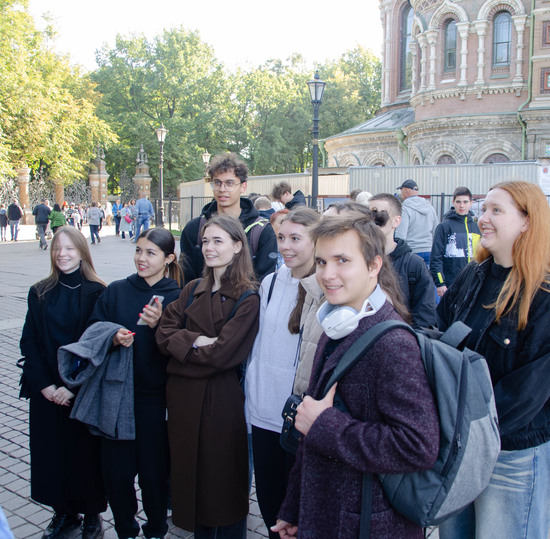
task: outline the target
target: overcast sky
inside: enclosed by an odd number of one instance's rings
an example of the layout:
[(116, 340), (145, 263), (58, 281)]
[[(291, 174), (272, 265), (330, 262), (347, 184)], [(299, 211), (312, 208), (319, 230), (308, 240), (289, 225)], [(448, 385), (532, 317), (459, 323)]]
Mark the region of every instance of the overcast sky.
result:
[(29, 0), (29, 9), (39, 25), (42, 13), (48, 12), (53, 16), (59, 35), (56, 45), (58, 52), (70, 53), (72, 63), (79, 63), (88, 70), (96, 68), (95, 51), (105, 43), (114, 47), (116, 34), (145, 33), (149, 39), (166, 28), (183, 26), (190, 30), (199, 30), (202, 40), (214, 47), (217, 58), (230, 67), (251, 65), (255, 67), (272, 58), (285, 59), (294, 52), (299, 53), (311, 64), (339, 57), (345, 50), (354, 48), (358, 44), (371, 49), (379, 57), (382, 44), (382, 33), (377, 0), (350, 0), (307, 2), (303, 0), (280, 0), (276, 2), (259, 2), (255, 0), (235, 0), (231, 2), (218, 0), (201, 1), (148, 0), (90, 0), (86, 2), (79, 0)]

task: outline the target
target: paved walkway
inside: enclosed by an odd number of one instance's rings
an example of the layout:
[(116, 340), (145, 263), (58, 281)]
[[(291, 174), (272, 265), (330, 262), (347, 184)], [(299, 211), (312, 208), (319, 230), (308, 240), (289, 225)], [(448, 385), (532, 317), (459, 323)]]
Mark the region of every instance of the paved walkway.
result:
[[(2, 352), (0, 359), (0, 502), (14, 535), (17, 539), (40, 538), (52, 515), (51, 509), (30, 500), (28, 432), (28, 401), (18, 399), (20, 370), (16, 366), (16, 361), (20, 358), (19, 341), (27, 308), (26, 299), (29, 287), (38, 280), (48, 275), (50, 266), (50, 252), (38, 249), (38, 243), (34, 238), (35, 226), (22, 226), (18, 242), (0, 242), (0, 344)], [(90, 246), (96, 270), (101, 277), (108, 283), (125, 277), (136, 271), (133, 262), (133, 246), (128, 240), (124, 241), (114, 235), (114, 227), (104, 227), (100, 235), (103, 240), (101, 244)], [(259, 513), (254, 490), (250, 502), (250, 513), (248, 519), (248, 539), (259, 539), (268, 535)], [(106, 532), (105, 539), (117, 539), (110, 510), (104, 514)], [(170, 518), (170, 528), (166, 538), (190, 538), (194, 535), (173, 526)], [(140, 502), (138, 518), (143, 521), (144, 517)], [(84, 226), (84, 234), (89, 238), (88, 227)]]

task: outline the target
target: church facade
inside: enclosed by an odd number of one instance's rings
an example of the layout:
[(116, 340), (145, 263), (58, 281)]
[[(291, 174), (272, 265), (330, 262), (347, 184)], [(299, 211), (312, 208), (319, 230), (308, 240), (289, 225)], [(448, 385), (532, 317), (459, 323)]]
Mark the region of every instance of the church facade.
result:
[(382, 64), (382, 105), (374, 118), (324, 141), (329, 167), (488, 163), (529, 160), (550, 155), (550, 0), (380, 0), (380, 15), (384, 33)]

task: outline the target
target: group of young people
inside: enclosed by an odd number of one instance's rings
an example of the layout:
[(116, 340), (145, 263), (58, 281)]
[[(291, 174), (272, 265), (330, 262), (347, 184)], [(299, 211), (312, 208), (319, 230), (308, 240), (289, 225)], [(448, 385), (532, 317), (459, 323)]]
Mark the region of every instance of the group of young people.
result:
[[(550, 374), (550, 208), (539, 186), (522, 182), (496, 184), (487, 195), (479, 222), (482, 237), (473, 262), (460, 272), (436, 308), (432, 277), (392, 233), (399, 224), (399, 203), (392, 195), (374, 195), (367, 207), (351, 203), (336, 206), (322, 216), (302, 204), (281, 216), (275, 232), (249, 200), (240, 196), (246, 189), (247, 167), (232, 155), (213, 158), (209, 172), (215, 200), (184, 228), (181, 238), (183, 273), (177, 263), (173, 235), (164, 229), (145, 230), (138, 236), (134, 258), (137, 273), (106, 286), (95, 272), (87, 243), (76, 229), (61, 226), (51, 243), (52, 274), (31, 288), (21, 347), (25, 359), (23, 387), (30, 399), (31, 497), (56, 512), (44, 535), (45, 539), (58, 539), (83, 524), (83, 539), (102, 537), (101, 514), (110, 503), (119, 539), (135, 538), (139, 532), (134, 478), (138, 476), (147, 523), (142, 527), (146, 539), (165, 537), (169, 495), (174, 524), (202, 538), (245, 538), (251, 473), (254, 469), (258, 503), (271, 538), (360, 538), (363, 473), (373, 473), (371, 538), (423, 538), (421, 528), (393, 509), (376, 474), (408, 473), (432, 468), (439, 451), (438, 413), (415, 337), (399, 328), (383, 336), (325, 396), (325, 387), (337, 363), (365, 331), (389, 319), (446, 328), (459, 319), (472, 328), (468, 345), (488, 360), (500, 422), (503, 449), (489, 486), (470, 508), (440, 526), (440, 538), (547, 537), (550, 524), (548, 481), (550, 477), (550, 389), (539, 381)], [(114, 324), (107, 337), (109, 352), (132, 350), (134, 439), (117, 439), (91, 434), (87, 426), (71, 417), (74, 404), (88, 388), (73, 387), (58, 371), (58, 351), (104, 323)], [(296, 455), (281, 448), (282, 410), (289, 395), (304, 395), (294, 422), (302, 437)], [(431, 281), (430, 295), (417, 293), (424, 278)], [(74, 378), (91, 365), (74, 361)], [(347, 410), (333, 406), (336, 389)], [(418, 283), (402, 277), (418, 272)], [(284, 263), (276, 270), (278, 251)]]

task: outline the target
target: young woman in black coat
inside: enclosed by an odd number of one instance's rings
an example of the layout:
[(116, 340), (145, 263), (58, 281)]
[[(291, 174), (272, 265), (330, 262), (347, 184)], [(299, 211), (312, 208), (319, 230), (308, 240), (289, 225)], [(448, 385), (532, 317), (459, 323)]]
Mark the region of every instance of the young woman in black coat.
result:
[[(134, 260), (137, 272), (125, 279), (111, 283), (99, 299), (89, 323), (108, 321), (122, 325), (126, 329), (120, 329), (113, 339), (113, 346), (133, 346), (134, 378), (134, 409), (136, 432), (136, 440), (124, 441), (101, 438), (102, 471), (108, 499), (114, 516), (116, 532), (121, 539), (137, 537), (141, 528), (135, 518), (138, 508), (134, 482), (137, 474), (142, 492), (143, 507), (147, 517), (147, 523), (142, 527), (145, 538), (163, 538), (168, 529), (167, 518), (169, 459), (166, 420), (166, 391), (168, 358), (160, 353), (155, 341), (156, 328), (164, 307), (177, 299), (181, 293), (182, 275), (174, 253), (175, 243), (173, 235), (167, 229), (153, 228), (142, 232), (137, 240)], [(151, 306), (147, 306), (154, 295), (163, 296), (163, 303), (156, 302)], [(140, 318), (145, 324), (138, 325)]]
[(483, 237), (476, 250), (476, 261), (465, 267), (444, 295), (437, 309), (439, 329), (445, 331), (454, 321), (462, 321), (472, 329), (466, 346), (486, 357), (493, 385), (501, 438), (501, 452), (488, 486), (473, 503), (461, 513), (441, 524), (439, 530), (441, 539), (547, 538), (550, 531), (550, 341), (550, 211), (546, 197), (538, 185), (520, 181), (495, 184), (484, 199), (483, 213), (478, 222)]
[(74, 394), (65, 387), (58, 373), (57, 352), (59, 347), (79, 340), (86, 327), (90, 315), (105, 285), (95, 272), (86, 240), (76, 228), (63, 226), (54, 235), (51, 246), (51, 274), (31, 287), (28, 297), (28, 310), (20, 344), (21, 351), (24, 357), (24, 396), (30, 398), (31, 497), (36, 502), (52, 507), (56, 513), (44, 533), (44, 539), (55, 539), (82, 524), (80, 513), (84, 514), (83, 539), (94, 539), (103, 536), (100, 513), (106, 510), (107, 504), (101, 475), (99, 439), (90, 434), (86, 426), (69, 418)]

